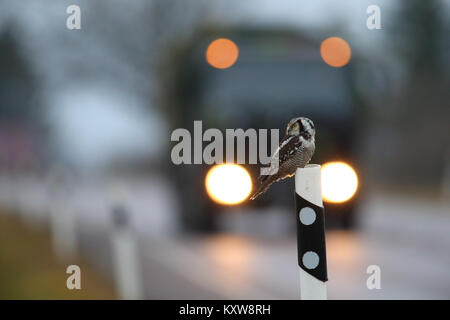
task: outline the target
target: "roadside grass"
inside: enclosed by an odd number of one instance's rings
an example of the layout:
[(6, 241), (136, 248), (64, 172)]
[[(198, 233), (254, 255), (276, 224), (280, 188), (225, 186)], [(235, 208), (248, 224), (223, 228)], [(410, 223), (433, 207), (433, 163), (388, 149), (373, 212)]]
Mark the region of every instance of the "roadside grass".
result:
[[(0, 299), (115, 299), (114, 290), (107, 277), (97, 272), (80, 257), (70, 262), (64, 263), (59, 261), (53, 254), (48, 230), (39, 230), (25, 226), (15, 214), (0, 212)], [(66, 286), (66, 280), (70, 275), (66, 273), (66, 267), (71, 264), (75, 264), (81, 267), (81, 290), (69, 290)]]

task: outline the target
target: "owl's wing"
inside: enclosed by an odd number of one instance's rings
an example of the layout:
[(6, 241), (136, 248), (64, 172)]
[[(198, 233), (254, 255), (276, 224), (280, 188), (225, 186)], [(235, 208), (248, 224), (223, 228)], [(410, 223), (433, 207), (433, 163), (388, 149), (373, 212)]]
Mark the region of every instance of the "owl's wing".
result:
[(300, 136), (295, 136), (291, 138), (293, 139), (289, 139), (284, 146), (280, 148), (279, 154), (280, 168), (284, 162), (295, 154), (298, 150), (302, 148), (302, 140), (298, 137)]
[[(280, 168), (284, 162), (298, 150), (302, 146), (302, 142), (298, 136), (285, 136), (281, 142), (280, 145), (275, 152), (270, 161), (278, 161)], [(268, 175), (262, 175), (258, 178), (262, 183), (267, 177), (276, 173), (277, 168), (272, 168)]]

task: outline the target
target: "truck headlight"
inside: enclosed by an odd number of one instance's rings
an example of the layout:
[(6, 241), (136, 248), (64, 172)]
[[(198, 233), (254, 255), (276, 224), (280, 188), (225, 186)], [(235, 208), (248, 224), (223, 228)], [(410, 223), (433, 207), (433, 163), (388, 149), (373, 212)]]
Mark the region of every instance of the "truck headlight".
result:
[(206, 175), (205, 186), (209, 197), (216, 202), (227, 205), (235, 205), (245, 200), (249, 195), (252, 189), (252, 182), (249, 173), (241, 166), (234, 164), (224, 164), (220, 165), (217, 165), (211, 168)]
[(323, 200), (327, 202), (340, 203), (344, 202), (352, 198), (356, 192), (358, 187), (358, 178), (354, 169), (349, 165), (343, 162), (330, 162), (322, 165), (321, 175), (322, 187), (322, 194)]

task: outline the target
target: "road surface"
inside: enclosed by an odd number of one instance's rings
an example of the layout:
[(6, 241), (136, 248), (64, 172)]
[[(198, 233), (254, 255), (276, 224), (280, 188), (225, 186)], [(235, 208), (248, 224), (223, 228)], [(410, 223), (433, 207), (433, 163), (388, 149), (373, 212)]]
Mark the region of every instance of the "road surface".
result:
[[(258, 225), (259, 232), (267, 222), (267, 229), (273, 230), (272, 225), (282, 226), (290, 221), (276, 221), (284, 218), (276, 213), (255, 217), (251, 213), (233, 216), (229, 225), (241, 227), (229, 232), (207, 236), (182, 236), (177, 232), (176, 205), (172, 203), (170, 186), (162, 179), (135, 179), (129, 183), (127, 201), (137, 239), (142, 275), (146, 299), (299, 299), (299, 276), (298, 272), (295, 233), (251, 232), (252, 225)], [(450, 208), (448, 204), (416, 197), (407, 197), (390, 194), (372, 193), (367, 198), (361, 212), (362, 227), (355, 231), (327, 231), (328, 287), (329, 299), (450, 299)], [(110, 216), (111, 200), (104, 182), (88, 180), (79, 184), (63, 202), (76, 212), (78, 237), (82, 253), (90, 258), (94, 265), (113, 278), (110, 238), (113, 230)], [(45, 221), (48, 217), (45, 213), (55, 200), (42, 192), (42, 184), (29, 177), (15, 183), (22, 191), (22, 197), (14, 200), (13, 205), (19, 208), (24, 221), (35, 220)], [(369, 290), (365, 284), (369, 275), (366, 270), (369, 265), (378, 265), (381, 270), (381, 289)], [(0, 188), (1, 204), (11, 205), (12, 197), (7, 196), (10, 184), (1, 184)]]

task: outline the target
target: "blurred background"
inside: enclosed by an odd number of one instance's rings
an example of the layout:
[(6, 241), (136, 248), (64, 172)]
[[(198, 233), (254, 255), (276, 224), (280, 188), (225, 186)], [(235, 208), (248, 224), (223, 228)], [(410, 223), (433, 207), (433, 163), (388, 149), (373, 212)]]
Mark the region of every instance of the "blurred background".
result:
[[(330, 299), (450, 299), (450, 126), (450, 19), (450, 1), (380, 1), (282, 1), (178, 0), (88, 1), (4, 0), (0, 5), (0, 291), (1, 299), (110, 298), (179, 299), (299, 299), (293, 180), (278, 183), (253, 203), (245, 200), (251, 190), (243, 190), (240, 199), (230, 201), (220, 198), (236, 185), (255, 185), (259, 165), (243, 165), (244, 173), (230, 183), (225, 172), (213, 174), (213, 164), (176, 165), (171, 162), (171, 133), (179, 127), (194, 132), (194, 120), (203, 120), (203, 131), (209, 128), (280, 129), (281, 137), (290, 118), (307, 115), (317, 125), (316, 153), (311, 162), (322, 164)], [(80, 265), (82, 290), (66, 289), (67, 265)], [(381, 289), (369, 290), (366, 285), (368, 266), (377, 265), (381, 270)], [(68, 6), (77, 4), (81, 11), (81, 29), (67, 29)], [(366, 26), (369, 5), (379, 5), (381, 28), (372, 30)]]

